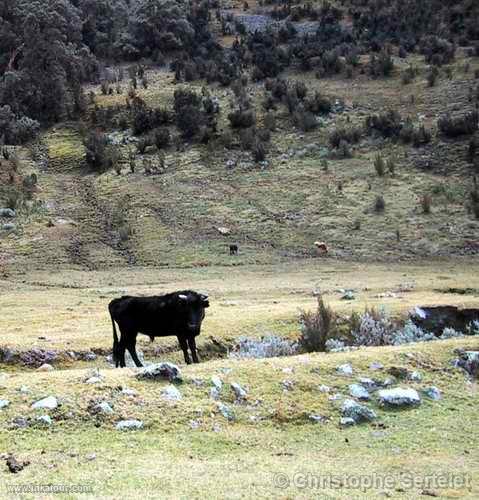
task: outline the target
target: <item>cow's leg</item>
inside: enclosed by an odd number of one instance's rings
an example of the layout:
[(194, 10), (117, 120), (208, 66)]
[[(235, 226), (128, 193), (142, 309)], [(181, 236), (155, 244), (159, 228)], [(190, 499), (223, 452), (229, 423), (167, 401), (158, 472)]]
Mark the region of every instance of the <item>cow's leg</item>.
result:
[(122, 337), (119, 343), (118, 348), (118, 360), (121, 368), (126, 367), (125, 356), (125, 348), (126, 350), (125, 344)]
[(129, 335), (127, 345), (126, 343), (126, 348), (127, 348), (134, 362), (137, 367), (143, 367), (143, 365), (139, 359), (136, 352), (136, 339), (137, 333), (136, 333)]
[(187, 364), (191, 364), (191, 360), (188, 351), (188, 346), (186, 338), (178, 336), (178, 341), (183, 352), (185, 361)]
[(193, 362), (195, 363), (199, 363), (199, 361), (197, 353), (195, 338), (193, 337), (189, 337), (188, 340), (188, 345), (190, 349), (192, 356)]

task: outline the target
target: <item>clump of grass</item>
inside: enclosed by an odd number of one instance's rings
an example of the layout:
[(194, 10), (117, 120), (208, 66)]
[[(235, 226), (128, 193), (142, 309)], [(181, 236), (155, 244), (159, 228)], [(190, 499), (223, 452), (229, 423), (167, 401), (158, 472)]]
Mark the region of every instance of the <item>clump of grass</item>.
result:
[(301, 333), (299, 341), (300, 347), (307, 352), (315, 352), (319, 351), (324, 352), (326, 349), (326, 343), (333, 335), (336, 329), (336, 316), (332, 309), (324, 303), (322, 297), (319, 297), (316, 311), (301, 311), (300, 315)]
[(374, 164), (375, 170), (378, 176), (380, 177), (384, 176), (385, 172), (385, 163), (381, 155), (378, 154), (375, 159)]
[(430, 214), (431, 210), (432, 201), (432, 197), (430, 195), (426, 194), (421, 197), (421, 198), (420, 202), (422, 210), (424, 214)]

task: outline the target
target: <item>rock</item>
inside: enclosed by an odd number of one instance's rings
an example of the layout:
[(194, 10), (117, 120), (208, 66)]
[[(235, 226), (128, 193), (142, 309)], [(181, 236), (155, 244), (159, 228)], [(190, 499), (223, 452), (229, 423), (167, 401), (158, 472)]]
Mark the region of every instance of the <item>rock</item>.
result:
[(10, 405), (10, 401), (9, 400), (1, 399), (0, 400), (0, 409), (2, 409), (8, 407)]
[(321, 392), (326, 393), (330, 392), (330, 387), (325, 385), (320, 385), (318, 389)]
[(369, 378), (363, 377), (359, 377), (358, 380), (359, 384), (365, 388), (369, 391), (373, 391), (377, 389), (379, 385), (380, 384), (376, 381)]
[(309, 416), (309, 420), (310, 420), (315, 423), (323, 423), (327, 421), (327, 418), (321, 415), (312, 414), (310, 415)]
[(37, 368), (37, 371), (45, 372), (52, 371), (55, 369), (53, 366), (47, 363), (45, 363), (43, 364)]
[(99, 414), (103, 414), (105, 415), (114, 413), (113, 409), (108, 402), (101, 402), (96, 405), (93, 408), (94, 413)]
[(348, 376), (352, 376), (353, 372), (353, 368), (352, 368), (351, 364), (347, 363), (346, 364), (340, 365), (336, 367), (336, 371), (342, 375)]
[(211, 377), (211, 382), (214, 387), (218, 392), (221, 391), (223, 384), (222, 380), (217, 376), (215, 375)]
[(22, 416), (16, 416), (12, 421), (12, 426), (15, 428), (26, 428), (29, 426), (29, 422), (28, 419)]
[(147, 367), (140, 369), (136, 375), (136, 378), (140, 379), (156, 380), (160, 379), (161, 380), (167, 379), (172, 382), (180, 382), (182, 381), (180, 369), (175, 365), (171, 363), (167, 362), (157, 364), (153, 364)]
[(417, 371), (413, 371), (413, 372), (409, 374), (409, 380), (414, 382), (418, 382), (422, 381), (422, 377), (421, 373)]
[(338, 401), (344, 398), (344, 396), (340, 393), (335, 393), (335, 394), (328, 397), (328, 400), (333, 401)]
[(51, 426), (53, 423), (53, 422), (50, 416), (46, 415), (41, 415), (36, 418), (36, 420), (39, 424), (47, 426)]
[(225, 235), (225, 236), (230, 234), (231, 232), (231, 230), (229, 228), (225, 227), (216, 227), (216, 229), (221, 235)]
[(30, 390), (27, 385), (22, 385), (19, 390), (20, 393), (24, 394), (28, 394), (30, 391)]
[(32, 408), (35, 409), (54, 409), (58, 407), (58, 403), (57, 399), (53, 396), (49, 396), (32, 404)]
[(242, 388), (240, 384), (236, 383), (231, 383), (231, 388), (237, 400), (242, 400), (246, 399), (247, 395), (247, 391), (243, 388)]
[(129, 420), (125, 420), (119, 421), (116, 425), (116, 429), (121, 431), (134, 430), (142, 429), (144, 425), (143, 422), (135, 419), (131, 419)]
[(460, 358), (454, 361), (454, 366), (461, 368), (473, 377), (479, 377), (479, 351), (459, 351)]
[(0, 208), (0, 217), (9, 218), (15, 218), (16, 216), (16, 212), (13, 210), (9, 208)]
[(370, 364), (369, 367), (370, 370), (380, 370), (384, 369), (384, 365), (379, 362), (374, 362)]
[(283, 380), (282, 383), (281, 382), (284, 391), (288, 391), (293, 390), (294, 386), (294, 381), (290, 380)]
[(91, 352), (88, 352), (83, 355), (83, 359), (86, 361), (93, 361), (97, 359), (97, 355), (95, 353)]
[(391, 389), (383, 389), (378, 392), (379, 402), (382, 406), (400, 407), (415, 406), (420, 404), (421, 400), (419, 395), (415, 389), (409, 388), (395, 388)]
[(340, 420), (340, 426), (342, 427), (346, 427), (355, 425), (356, 423), (354, 419), (350, 417), (341, 417)]
[(215, 400), (219, 400), (220, 398), (220, 392), (216, 387), (212, 387), (211, 389), (210, 387), (210, 398)]
[(92, 453), (85, 456), (86, 460), (91, 461), (95, 460), (97, 456), (96, 455), (95, 453)]
[(91, 377), (86, 380), (85, 383), (88, 384), (93, 384), (100, 383), (103, 381), (102, 377), (96, 376), (95, 377)]
[(479, 309), (475, 308), (464, 308), (448, 305), (439, 305), (437, 306), (416, 307), (410, 314), (411, 320), (419, 327), (425, 331), (434, 333), (436, 336), (440, 337), (445, 328), (450, 328), (460, 332), (466, 331), (468, 325), (479, 318)]
[(7, 223), (2, 225), (2, 230), (5, 231), (14, 231), (16, 229), (16, 225), (12, 223)]
[(190, 420), (189, 423), (189, 427), (193, 430), (198, 429), (200, 426), (200, 422), (196, 420)]
[(176, 387), (172, 385), (169, 385), (163, 389), (161, 393), (163, 399), (170, 401), (178, 401), (182, 399), (182, 396), (180, 392)]
[(30, 462), (28, 461), (17, 461), (13, 455), (9, 455), (6, 461), (6, 462), (9, 472), (13, 473), (17, 473), (23, 470), (24, 468), (30, 464)]
[(225, 404), (221, 402), (217, 402), (217, 408), (219, 412), (223, 415), (223, 417), (230, 421), (232, 421), (235, 419), (234, 412)]
[(442, 399), (441, 391), (436, 387), (434, 385), (423, 390), (423, 392), (425, 396), (433, 400), (438, 400)]
[(359, 384), (351, 384), (349, 387), (349, 392), (351, 396), (357, 399), (361, 400), (365, 400), (365, 401), (370, 399), (370, 396), (368, 390), (363, 386)]
[(123, 395), (130, 396), (136, 396), (138, 394), (135, 390), (127, 388), (123, 388), (121, 391), (122, 396)]
[(355, 300), (356, 298), (353, 291), (349, 290), (346, 290), (342, 296), (341, 299), (344, 300)]
[(366, 406), (362, 405), (351, 399), (347, 399), (342, 405), (341, 410), (343, 418), (344, 417), (352, 418), (355, 423), (366, 422), (372, 421), (377, 418), (375, 412)]

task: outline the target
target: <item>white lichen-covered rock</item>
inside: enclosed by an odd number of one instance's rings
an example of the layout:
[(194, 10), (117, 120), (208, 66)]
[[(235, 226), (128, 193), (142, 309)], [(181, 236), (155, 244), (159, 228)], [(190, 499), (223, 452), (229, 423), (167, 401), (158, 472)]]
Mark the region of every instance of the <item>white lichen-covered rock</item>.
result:
[(366, 401), (370, 399), (370, 395), (367, 389), (363, 386), (359, 384), (351, 384), (349, 387), (349, 392), (351, 396), (357, 399)]
[(36, 421), (40, 424), (46, 426), (50, 426), (54, 423), (53, 422), (50, 416), (46, 415), (42, 415), (38, 417), (37, 416)]
[(351, 364), (347, 363), (346, 364), (340, 365), (336, 367), (336, 370), (339, 374), (347, 376), (352, 376), (353, 372), (353, 368), (352, 368)]
[(180, 369), (175, 365), (171, 363), (167, 362), (162, 362), (164, 363), (153, 364), (146, 367), (140, 369), (136, 374), (136, 378), (140, 379), (159, 380), (165, 380), (165, 379), (178, 382), (182, 381)]
[(417, 371), (413, 371), (413, 372), (409, 374), (409, 375), (408, 379), (414, 382), (418, 382), (422, 381), (422, 377), (421, 373)]
[(0, 409), (2, 409), (8, 407), (10, 405), (10, 401), (9, 400), (1, 399), (0, 400)]
[(242, 400), (246, 399), (247, 396), (247, 392), (240, 384), (236, 383), (231, 383), (231, 388), (237, 400)]
[(438, 400), (442, 399), (441, 391), (436, 387), (434, 385), (423, 390), (424, 395), (430, 399), (434, 400)]
[(116, 429), (121, 431), (134, 430), (142, 429), (144, 425), (142, 421), (132, 419), (128, 420), (123, 420), (117, 423), (116, 428)]
[(356, 424), (356, 422), (353, 418), (349, 417), (341, 417), (340, 420), (340, 425), (341, 427), (345, 427), (352, 426)]
[(101, 402), (94, 406), (94, 412), (100, 414), (108, 415), (109, 414), (113, 414), (113, 410), (109, 403), (105, 402)]
[(355, 423), (368, 422), (373, 420), (377, 418), (376, 413), (371, 409), (364, 405), (362, 405), (351, 399), (346, 399), (343, 403), (341, 407), (341, 412), (343, 417), (352, 418)]
[(234, 421), (235, 417), (233, 410), (227, 405), (221, 402), (217, 402), (217, 408), (220, 413), (221, 413), (223, 417), (230, 421)]
[(370, 378), (364, 377), (359, 377), (358, 380), (359, 384), (365, 388), (369, 391), (373, 391), (377, 389), (380, 384), (380, 383)]
[(213, 386), (213, 387), (217, 389), (217, 391), (221, 391), (223, 384), (222, 380), (216, 375), (213, 375), (211, 378), (211, 382)]
[(421, 404), (421, 399), (418, 393), (415, 389), (411, 388), (393, 388), (391, 389), (383, 389), (378, 392), (379, 403), (384, 406), (397, 407), (402, 407), (415, 406)]
[(55, 368), (51, 365), (47, 363), (45, 363), (43, 364), (37, 368), (37, 371), (43, 372), (54, 371)]
[(161, 393), (162, 398), (169, 401), (178, 401), (182, 399), (182, 396), (180, 392), (176, 387), (172, 385), (169, 385), (163, 389)]
[(330, 391), (330, 387), (326, 385), (320, 385), (318, 389), (321, 392), (325, 393), (329, 393)]
[(321, 415), (314, 414), (310, 414), (312, 415), (309, 415), (309, 420), (315, 423), (323, 423), (327, 421), (327, 418)]
[(53, 396), (49, 396), (32, 404), (32, 408), (35, 409), (54, 409), (58, 407), (58, 402), (57, 398)]
[(86, 384), (94, 384), (101, 383), (103, 379), (99, 376), (92, 376), (94, 377), (90, 377), (87, 379), (85, 381)]
[(373, 362), (369, 365), (369, 369), (375, 371), (384, 369), (384, 365), (382, 363), (378, 362)]

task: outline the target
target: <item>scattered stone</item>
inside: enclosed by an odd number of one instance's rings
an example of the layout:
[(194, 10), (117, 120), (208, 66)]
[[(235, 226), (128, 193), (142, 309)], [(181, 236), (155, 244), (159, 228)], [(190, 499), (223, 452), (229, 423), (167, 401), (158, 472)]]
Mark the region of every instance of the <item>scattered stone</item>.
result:
[(318, 391), (325, 393), (329, 393), (330, 391), (330, 387), (326, 385), (320, 385), (318, 389), (320, 390)]
[(103, 381), (102, 377), (98, 376), (88, 378), (85, 382), (87, 384), (93, 384), (100, 383)]
[(340, 420), (340, 426), (342, 427), (346, 427), (355, 425), (356, 423), (354, 419), (350, 417), (341, 417)]
[(53, 422), (50, 416), (46, 415), (41, 415), (36, 418), (36, 420), (39, 424), (47, 426), (51, 426), (53, 423)]
[(464, 369), (467, 373), (473, 377), (479, 377), (479, 351), (470, 351), (458, 350), (457, 353), (460, 357), (453, 362), (454, 366)]
[(2, 225), (2, 230), (5, 231), (14, 231), (16, 229), (16, 225), (12, 223), (7, 223)]
[(234, 413), (230, 408), (230, 407), (225, 404), (221, 402), (217, 402), (217, 408), (219, 411), (223, 416), (225, 418), (230, 421), (233, 421), (235, 418)]
[(95, 460), (97, 457), (95, 453), (92, 453), (85, 456), (86, 460), (91, 461)]
[(91, 352), (88, 352), (83, 355), (83, 359), (86, 361), (93, 361), (97, 359), (97, 355), (95, 353)]
[(45, 363), (43, 364), (37, 368), (37, 371), (45, 372), (52, 371), (55, 369), (53, 366), (47, 363)]
[(349, 387), (349, 392), (351, 396), (357, 399), (362, 400), (366, 400), (364, 401), (370, 400), (370, 396), (368, 390), (363, 386), (359, 384), (351, 384)]
[(198, 429), (200, 426), (200, 422), (196, 420), (190, 420), (189, 423), (189, 427), (193, 430)]
[(309, 416), (309, 420), (310, 420), (315, 423), (325, 423), (327, 420), (327, 418), (321, 415), (312, 414), (310, 415)]
[(204, 385), (204, 380), (203, 380), (199, 378), (194, 378), (192, 379), (191, 380), (192, 384), (198, 387), (200, 387)]
[(220, 398), (220, 393), (216, 387), (212, 387), (211, 389), (210, 387), (210, 398), (215, 400), (219, 400)]
[(30, 391), (30, 390), (27, 385), (22, 385), (19, 390), (20, 393), (24, 394), (28, 394)]
[(229, 228), (225, 227), (216, 227), (217, 231), (222, 235), (228, 235), (232, 232), (231, 231)]
[(16, 212), (13, 210), (9, 208), (0, 208), (0, 217), (9, 218), (15, 218), (16, 216)]
[(105, 415), (114, 413), (113, 409), (108, 402), (101, 402), (99, 403), (93, 407), (93, 412), (97, 414), (103, 414)]
[(218, 392), (221, 391), (223, 384), (222, 380), (217, 376), (215, 375), (211, 377), (211, 382), (214, 387)]
[(135, 396), (138, 394), (135, 390), (127, 388), (123, 388), (121, 391), (121, 394), (127, 396)]
[(344, 398), (344, 396), (340, 393), (335, 393), (335, 394), (328, 397), (329, 400), (332, 401), (338, 401)]
[(217, 424), (216, 422), (215, 422), (212, 427), (212, 431), (217, 433), (220, 432), (221, 432), (221, 427), (218, 422)]
[(372, 391), (377, 389), (379, 384), (378, 382), (366, 377), (360, 377), (359, 379), (358, 377), (358, 382), (369, 391)]
[(415, 406), (420, 404), (421, 402), (420, 396), (416, 390), (411, 388), (395, 388), (391, 389), (383, 389), (378, 392), (379, 402), (382, 406), (400, 407)]
[(23, 470), (26, 466), (30, 465), (30, 461), (17, 461), (13, 455), (9, 455), (6, 461), (6, 462), (8, 469), (11, 473), (17, 473)]
[(167, 362), (157, 364), (153, 364), (147, 367), (140, 369), (138, 373), (136, 374), (136, 378), (141, 379), (147, 379), (152, 380), (163, 379), (161, 380), (167, 379), (173, 382), (181, 382), (182, 380), (180, 369), (175, 365), (171, 363)]
[(282, 383), (281, 382), (284, 391), (288, 391), (293, 390), (294, 386), (294, 381), (290, 380), (283, 380)]
[(381, 384), (382, 387), (389, 387), (395, 384), (395, 379), (390, 377), (388, 377), (382, 381)]
[(370, 364), (369, 367), (370, 370), (380, 370), (384, 369), (384, 365), (379, 362), (374, 362)]
[(355, 300), (356, 298), (353, 291), (351, 290), (346, 290), (342, 296), (341, 299), (344, 300)]
[(422, 377), (421, 373), (417, 371), (413, 371), (413, 372), (409, 374), (409, 380), (413, 381), (414, 382), (420, 382), (422, 381)]
[(353, 372), (353, 368), (352, 368), (351, 364), (347, 363), (346, 364), (340, 365), (336, 367), (336, 371), (342, 375), (348, 376), (352, 376)]
[(15, 428), (26, 428), (29, 426), (29, 422), (28, 419), (22, 416), (16, 416), (12, 421), (12, 426)]
[(427, 388), (422, 392), (426, 395), (425, 396), (433, 400), (438, 400), (442, 399), (442, 395), (440, 390), (436, 387), (432, 386)]
[(142, 429), (144, 425), (143, 422), (135, 419), (131, 419), (129, 420), (123, 420), (117, 423), (116, 428), (116, 429), (121, 431), (134, 430)]
[(237, 400), (242, 400), (246, 399), (247, 395), (247, 392), (240, 384), (236, 383), (231, 383), (231, 388), (233, 391)]
[(57, 399), (53, 396), (49, 396), (32, 404), (32, 408), (35, 409), (54, 409), (58, 407), (58, 403)]
[(374, 411), (364, 405), (362, 405), (351, 399), (347, 399), (343, 404), (341, 408), (343, 418), (344, 417), (348, 417), (353, 419), (355, 423), (366, 422), (372, 421), (377, 418), (377, 417)]
[(169, 385), (163, 389), (161, 393), (162, 394), (162, 398), (169, 401), (178, 401), (182, 399), (182, 396), (180, 392), (176, 387), (172, 385)]
[(10, 401), (8, 400), (0, 399), (0, 409), (2, 409), (8, 407), (10, 405)]

